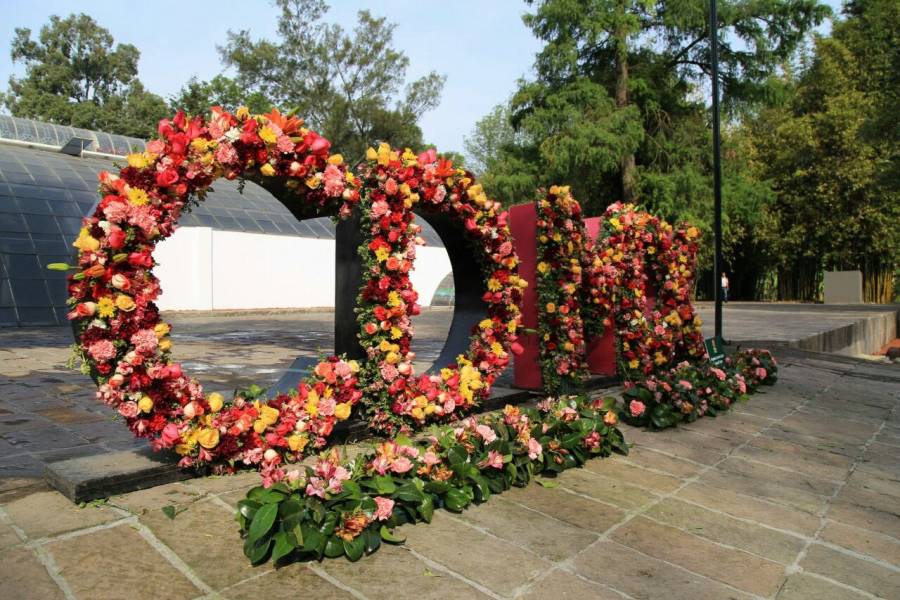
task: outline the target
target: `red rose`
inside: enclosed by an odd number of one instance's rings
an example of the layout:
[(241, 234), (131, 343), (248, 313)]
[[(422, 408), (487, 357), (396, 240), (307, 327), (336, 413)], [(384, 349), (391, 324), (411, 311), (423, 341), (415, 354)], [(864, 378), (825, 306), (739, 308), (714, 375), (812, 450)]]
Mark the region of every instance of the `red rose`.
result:
[(156, 178), (156, 183), (161, 187), (167, 187), (172, 185), (178, 181), (179, 177), (177, 171), (171, 168), (168, 168), (163, 171), (157, 173)]
[(126, 237), (125, 233), (122, 229), (118, 228), (112, 228), (108, 236), (108, 241), (111, 248), (116, 250), (121, 249), (124, 245)]

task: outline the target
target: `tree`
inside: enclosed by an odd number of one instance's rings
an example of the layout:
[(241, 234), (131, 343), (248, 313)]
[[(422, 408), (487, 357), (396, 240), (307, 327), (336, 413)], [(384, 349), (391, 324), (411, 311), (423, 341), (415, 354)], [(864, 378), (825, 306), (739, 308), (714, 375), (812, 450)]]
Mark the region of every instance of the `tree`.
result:
[(782, 263), (779, 281), (781, 297), (818, 298), (821, 269), (860, 269), (864, 275), (864, 294), (866, 301), (889, 302), (893, 299), (893, 278), (900, 254), (900, 193), (896, 187), (900, 149), (896, 119), (897, 80), (900, 9), (893, 0), (856, 0), (845, 5), (845, 20), (835, 23), (831, 38), (817, 38), (812, 59), (796, 84), (794, 95), (786, 106), (761, 113), (754, 125), (761, 177), (769, 178), (778, 197), (772, 209), (777, 229), (772, 244)]
[(241, 106), (247, 106), (255, 115), (269, 112), (273, 106), (271, 102), (262, 91), (254, 91), (249, 93), (232, 78), (222, 75), (218, 75), (207, 81), (202, 81), (195, 77), (191, 78), (181, 89), (178, 95), (170, 100), (171, 110), (175, 111), (182, 110), (191, 115), (205, 115), (212, 106), (220, 106), (232, 112)]
[(339, 25), (322, 21), (329, 7), (322, 0), (276, 0), (281, 12), (277, 41), (262, 39), (254, 42), (248, 31), (229, 32), (227, 42), (220, 50), (224, 62), (237, 70), (236, 82), (244, 91), (263, 93), (273, 104), (297, 109), (311, 125), (332, 141), (334, 148), (355, 159), (376, 140), (388, 141), (396, 146), (422, 147), (422, 141), (417, 122), (423, 113), (437, 106), (445, 78), (433, 72), (404, 86), (409, 59), (392, 46), (394, 25), (365, 11), (359, 11), (357, 26), (349, 34)]
[[(638, 200), (646, 190), (645, 178), (661, 145), (671, 147), (664, 137), (695, 128), (705, 119), (704, 105), (696, 100), (696, 91), (709, 77), (707, 6), (703, 2), (671, 0), (526, 0), (534, 10), (523, 19), (545, 46), (535, 58), (536, 80), (521, 82), (511, 104), (511, 123), (538, 146), (531, 154), (541, 161), (539, 170), (583, 185), (582, 199), (590, 210), (598, 210), (612, 199)], [(720, 0), (721, 61), (720, 73), (725, 105), (734, 115), (740, 107), (766, 97), (772, 75), (792, 56), (805, 34), (829, 14), (829, 9), (813, 0)]]
[(140, 52), (131, 44), (118, 44), (113, 47), (113, 38), (109, 32), (84, 13), (63, 18), (54, 15), (41, 29), (37, 40), (32, 40), (30, 28), (17, 28), (11, 46), (11, 60), (26, 64), (25, 78), (9, 77), (9, 91), (3, 98), (4, 103), (14, 116), (39, 119), (56, 123), (148, 138), (155, 133), (158, 121), (166, 116), (168, 109), (163, 99), (145, 90), (137, 77), (137, 68)]

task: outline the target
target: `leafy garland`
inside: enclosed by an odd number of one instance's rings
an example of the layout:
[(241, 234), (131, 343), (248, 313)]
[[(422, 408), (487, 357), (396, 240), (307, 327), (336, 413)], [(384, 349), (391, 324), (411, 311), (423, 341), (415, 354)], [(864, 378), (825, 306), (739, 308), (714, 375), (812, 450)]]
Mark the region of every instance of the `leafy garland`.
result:
[[(329, 155), (330, 143), (294, 118), (277, 112), (253, 116), (244, 107), (233, 114), (214, 107), (210, 121), (178, 115), (159, 124), (160, 139), (149, 142), (145, 152), (131, 154), (119, 175), (100, 173), (101, 201), (74, 244), (79, 251), (76, 273), (69, 277), (70, 315), (76, 335), (75, 354), (98, 385), (98, 398), (116, 409), (137, 436), (149, 438), (154, 449), (175, 448), (182, 466), (211, 465), (215, 471), (232, 471), (238, 463), (259, 467), (267, 486), (284, 478), (286, 466), (325, 446), (336, 422), (348, 418), (365, 393), (380, 392), (381, 411), (375, 410), (374, 428), (391, 431), (384, 423), (394, 418), (402, 425), (423, 423), (426, 417), (439, 418), (470, 407), (487, 395), (495, 376), (504, 368), (515, 345), (522, 285), (508, 228), (498, 203), (488, 200), (469, 175), (429, 152), (418, 156), (386, 148), (371, 149), (364, 182), (347, 170), (340, 155)], [(180, 214), (191, 202), (201, 201), (216, 178), (247, 178), (282, 189), (294, 206), (312, 215), (329, 214), (346, 218), (361, 201), (370, 218), (372, 239), (367, 247), (378, 263), (370, 263), (370, 279), (362, 292), (367, 301), (362, 311), (363, 343), (378, 344), (366, 364), (331, 356), (320, 362), (295, 391), (266, 400), (257, 393), (239, 393), (229, 400), (217, 393), (208, 394), (171, 359), (170, 325), (164, 323), (154, 302), (162, 290), (152, 271), (155, 245), (173, 233)], [(407, 274), (414, 256), (411, 208), (418, 200), (455, 217), (482, 250), (489, 314), (473, 337), (469, 354), (441, 371), (440, 376), (412, 379), (409, 318), (417, 309)], [(377, 233), (372, 220), (381, 204), (390, 204), (391, 215)]]
[(296, 560), (346, 557), (352, 561), (378, 550), (383, 540), (392, 543), (402, 542), (390, 530), (405, 523), (430, 522), (435, 509), (443, 508), (458, 513), (473, 503), (480, 503), (513, 486), (524, 487), (538, 474), (553, 474), (584, 464), (590, 457), (610, 455), (614, 451), (627, 454), (612, 398), (590, 401), (580, 396), (543, 401), (537, 409), (508, 406), (499, 414), (486, 415), (479, 420), (470, 417), (451, 425), (435, 426), (424, 441), (414, 442), (402, 436), (376, 446), (375, 450), (342, 465), (336, 449), (322, 455), (314, 465), (291, 471), (283, 482), (269, 487), (254, 488), (238, 506), (238, 520), (245, 540), (244, 552), (254, 565), (269, 560), (280, 563)]
[(684, 362), (667, 371), (654, 374), (642, 380), (627, 382), (623, 396), (624, 403), (619, 414), (623, 421), (633, 425), (661, 429), (674, 426), (681, 422), (692, 422), (704, 416), (714, 416), (729, 409), (734, 403), (744, 401), (761, 385), (773, 385), (777, 379), (777, 363), (768, 350), (751, 349), (738, 352), (734, 357), (727, 357), (721, 369), (706, 361), (695, 364)]
[(580, 205), (572, 195), (568, 186), (552, 186), (546, 196), (536, 201), (537, 264), (538, 332), (540, 343), (540, 357), (544, 390), (548, 394), (572, 393), (580, 387), (587, 375), (585, 360), (585, 328), (581, 313), (582, 295), (582, 263), (585, 252), (586, 235)]

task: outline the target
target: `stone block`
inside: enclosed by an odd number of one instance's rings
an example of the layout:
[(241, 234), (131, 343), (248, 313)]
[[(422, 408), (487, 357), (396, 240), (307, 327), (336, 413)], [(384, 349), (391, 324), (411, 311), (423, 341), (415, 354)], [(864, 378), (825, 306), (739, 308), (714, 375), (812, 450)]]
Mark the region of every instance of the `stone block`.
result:
[(73, 502), (77, 503), (129, 492), (193, 477), (193, 473), (178, 467), (174, 456), (161, 453), (155, 453), (148, 449), (136, 451), (123, 451), (77, 458), (47, 464), (44, 473), (45, 480)]

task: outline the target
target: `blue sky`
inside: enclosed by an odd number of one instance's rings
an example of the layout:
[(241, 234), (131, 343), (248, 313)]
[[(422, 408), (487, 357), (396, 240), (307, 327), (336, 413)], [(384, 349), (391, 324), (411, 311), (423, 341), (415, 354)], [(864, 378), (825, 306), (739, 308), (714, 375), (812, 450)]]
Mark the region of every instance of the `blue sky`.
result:
[[(470, 133), (476, 121), (511, 95), (520, 76), (530, 76), (534, 56), (541, 46), (520, 21), (527, 6), (519, 0), (454, 0), (447, 2), (415, 2), (396, 0), (332, 0), (328, 18), (350, 29), (356, 22), (356, 11), (364, 7), (396, 24), (395, 47), (403, 50), (411, 60), (407, 76), (412, 79), (433, 70), (448, 76), (439, 108), (425, 115), (420, 123), (426, 140), (443, 150), (463, 151), (463, 137)], [(117, 42), (133, 44), (142, 52), (138, 75), (148, 89), (167, 98), (175, 93), (193, 74), (205, 80), (223, 71), (215, 46), (224, 42), (227, 30), (249, 29), (254, 37), (275, 37), (277, 10), (264, 0), (158, 0), (150, 2), (42, 0), (4, 0), (4, 18), (0, 28), (0, 89), (5, 90), (10, 74), (22, 74), (22, 65), (13, 66), (8, 53), (15, 27), (30, 27), (34, 36), (53, 14), (64, 16), (76, 11), (85, 12), (109, 30)], [(841, 0), (826, 0), (833, 7), (838, 9)]]

